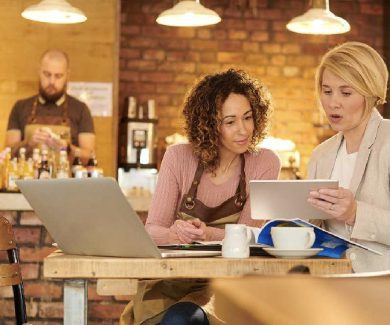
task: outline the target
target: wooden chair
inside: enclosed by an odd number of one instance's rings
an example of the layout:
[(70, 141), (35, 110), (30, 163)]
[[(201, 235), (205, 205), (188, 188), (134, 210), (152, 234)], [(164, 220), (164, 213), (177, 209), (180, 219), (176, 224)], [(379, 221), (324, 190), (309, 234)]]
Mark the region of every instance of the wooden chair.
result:
[(251, 276), (233, 279), (219, 279), (213, 280), (211, 286), (215, 293), (215, 311), (218, 316), (225, 320), (227, 325), (235, 324), (258, 325), (304, 325), (308, 324), (323, 325), (364, 325), (368, 324), (383, 325), (390, 325), (390, 303), (389, 299), (390, 285), (390, 271), (384, 272), (321, 276), (314, 276), (299, 274), (280, 276), (265, 275), (261, 276)]
[(8, 256), (9, 263), (0, 263), (0, 287), (5, 286), (12, 286), (13, 290), (15, 310), (16, 322), (17, 325), (27, 324), (27, 316), (25, 302), (23, 285), (19, 262), (19, 258), (13, 233), (11, 223), (5, 218), (0, 215), (0, 251), (6, 251)]

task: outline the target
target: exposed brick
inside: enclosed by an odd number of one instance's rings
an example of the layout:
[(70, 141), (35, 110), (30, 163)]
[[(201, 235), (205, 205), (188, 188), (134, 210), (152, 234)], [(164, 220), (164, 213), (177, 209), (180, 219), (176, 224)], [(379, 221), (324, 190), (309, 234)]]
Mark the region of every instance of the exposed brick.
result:
[(22, 261), (21, 266), (22, 277), (24, 282), (25, 281), (31, 279), (38, 279), (39, 277), (40, 265), (37, 263), (23, 263), (23, 259)]
[(110, 296), (106, 296), (98, 295), (96, 291), (96, 285), (95, 283), (91, 284), (91, 281), (89, 281), (88, 286), (88, 300), (91, 301), (112, 301), (112, 297)]
[(248, 38), (248, 32), (243, 30), (232, 30), (228, 32), (228, 38), (232, 40), (244, 40)]
[(122, 81), (130, 81), (135, 82), (140, 80), (140, 76), (139, 72), (133, 71), (121, 71), (119, 74), (119, 79)]
[(38, 262), (43, 261), (43, 259), (57, 249), (53, 247), (28, 248), (26, 247), (21, 247), (20, 250), (20, 257), (22, 261), (27, 262)]
[(140, 80), (144, 82), (153, 82), (160, 83), (171, 82), (173, 79), (173, 74), (168, 72), (145, 72), (141, 74), (141, 76)]
[(295, 66), (284, 66), (283, 69), (283, 75), (287, 77), (296, 77), (300, 75), (300, 68)]
[(42, 227), (38, 227), (18, 228), (14, 227), (15, 242), (19, 244), (17, 245), (24, 244), (34, 244), (39, 243), (40, 239), (41, 231)]
[(121, 34), (124, 35), (139, 35), (141, 30), (141, 27), (139, 26), (132, 25), (130, 26), (122, 26), (121, 30)]
[[(121, 58), (122, 57), (128, 59), (137, 59), (141, 58), (141, 51), (136, 49), (123, 49), (123, 47), (120, 51)], [(125, 60), (124, 62), (126, 62)]]
[(286, 62), (286, 56), (284, 55), (273, 55), (271, 58), (271, 64), (274, 65), (281, 65), (281, 66), (285, 64)]
[(166, 56), (165, 51), (161, 50), (147, 50), (143, 52), (143, 59), (148, 60), (155, 60), (160, 61), (164, 60)]
[(190, 43), (190, 49), (195, 50), (217, 50), (217, 43), (213, 41), (205, 40), (195, 40)]
[(243, 51), (246, 52), (258, 52), (259, 48), (259, 43), (257, 42), (243, 42)]
[(262, 30), (266, 30), (268, 26), (268, 22), (263, 20), (257, 19), (245, 19), (245, 28), (248, 30), (257, 30), (255, 31)]
[(217, 55), (217, 59), (219, 62), (228, 63), (232, 62), (230, 63), (242, 62), (244, 58), (244, 54), (240, 52), (219, 52)]
[(360, 12), (364, 14), (374, 15), (378, 15), (378, 16), (383, 14), (383, 6), (379, 4), (363, 3), (361, 3), (360, 6)]
[(250, 36), (250, 39), (254, 41), (263, 42), (268, 41), (269, 39), (269, 33), (264, 31), (255, 31), (257, 32), (253, 32)]
[(218, 47), (219, 51), (241, 51), (242, 49), (242, 42), (238, 41), (224, 40), (226, 41), (219, 41), (218, 43)]
[[(13, 298), (13, 294), (12, 287), (10, 286), (6, 286), (4, 287), (0, 287), (0, 298)], [(1, 316), (1, 312), (0, 314)]]
[(56, 318), (63, 319), (63, 303), (57, 302), (53, 302), (47, 303), (42, 301), (39, 305), (38, 314), (39, 312), (39, 317), (44, 318)]
[(127, 63), (127, 67), (130, 71), (134, 69), (136, 70), (143, 71), (154, 71), (157, 67), (157, 63), (156, 61), (152, 61), (134, 60), (129, 60)]
[(20, 224), (23, 225), (42, 225), (42, 222), (34, 212), (26, 211), (25, 211), (21, 213), (21, 217)]
[(200, 39), (211, 39), (213, 35), (213, 33), (210, 29), (202, 28), (197, 31), (197, 37)]
[(32, 297), (46, 299), (58, 299), (62, 297), (62, 292), (63, 288), (62, 284), (58, 283), (49, 282), (49, 283), (41, 281), (35, 282), (33, 282), (29, 281), (31, 282), (26, 282), (24, 286), (25, 297)]
[(217, 59), (217, 53), (213, 52), (201, 52), (200, 54), (200, 58), (202, 62), (215, 62)]
[(119, 303), (115, 304), (107, 304), (103, 303), (97, 304), (92, 303), (87, 307), (89, 307), (88, 312), (89, 317), (95, 317), (93, 318), (112, 319), (119, 319), (120, 316), (124, 309), (126, 305), (126, 304)]
[(158, 44), (158, 41), (155, 39), (148, 38), (144, 37), (140, 38), (132, 38), (129, 42), (130, 46), (136, 48), (156, 48)]
[(263, 44), (262, 48), (263, 48), (264, 53), (273, 53), (271, 54), (280, 53), (281, 51), (281, 45), (279, 44)]

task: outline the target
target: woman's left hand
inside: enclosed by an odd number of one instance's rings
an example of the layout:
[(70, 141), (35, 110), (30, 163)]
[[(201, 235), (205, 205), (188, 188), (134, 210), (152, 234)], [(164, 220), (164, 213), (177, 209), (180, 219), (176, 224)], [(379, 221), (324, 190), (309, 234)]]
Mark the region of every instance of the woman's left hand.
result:
[(343, 221), (352, 226), (355, 222), (356, 215), (357, 203), (352, 192), (348, 189), (340, 187), (337, 189), (321, 189), (317, 191), (311, 191), (309, 195), (308, 202), (313, 206), (318, 209), (323, 211), (330, 215), (334, 216), (335, 220)]

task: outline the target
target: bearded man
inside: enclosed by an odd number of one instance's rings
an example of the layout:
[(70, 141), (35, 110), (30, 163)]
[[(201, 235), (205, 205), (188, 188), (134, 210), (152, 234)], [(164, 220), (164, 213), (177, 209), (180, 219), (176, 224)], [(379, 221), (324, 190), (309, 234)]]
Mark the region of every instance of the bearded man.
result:
[(44, 146), (57, 150), (66, 148), (71, 156), (76, 150), (80, 152), (84, 161), (89, 157), (95, 146), (95, 138), (93, 121), (88, 107), (82, 102), (66, 93), (68, 79), (70, 74), (68, 55), (59, 49), (50, 49), (43, 53), (40, 63), (39, 74), (39, 93), (31, 97), (17, 101), (13, 108), (9, 117), (6, 138), (6, 145), (12, 148), (13, 155), (15, 155), (20, 147), (25, 147), (29, 156), (31, 155), (33, 148)]

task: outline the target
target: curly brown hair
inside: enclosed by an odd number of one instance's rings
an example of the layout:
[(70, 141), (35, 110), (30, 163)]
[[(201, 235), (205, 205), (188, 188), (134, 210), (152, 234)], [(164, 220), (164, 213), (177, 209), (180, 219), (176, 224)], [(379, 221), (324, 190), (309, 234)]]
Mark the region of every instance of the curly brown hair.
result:
[(223, 104), (231, 93), (239, 94), (245, 96), (248, 100), (252, 109), (254, 125), (254, 131), (249, 146), (248, 151), (252, 152), (256, 151), (256, 145), (265, 137), (269, 119), (272, 108), (270, 95), (267, 89), (257, 80), (252, 78), (245, 72), (241, 70), (230, 69), (226, 71), (208, 75), (201, 79), (189, 92), (185, 100), (183, 112), (186, 124), (185, 130), (189, 141), (192, 145), (194, 153), (206, 170), (213, 172), (218, 166), (220, 162), (219, 149), (220, 144), (219, 139), (220, 134), (219, 129), (221, 122), (220, 116)]

